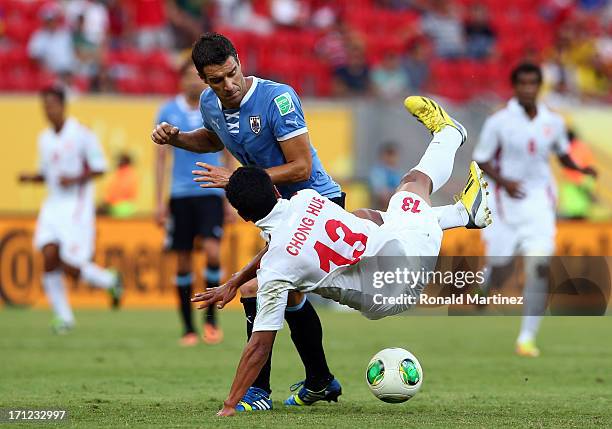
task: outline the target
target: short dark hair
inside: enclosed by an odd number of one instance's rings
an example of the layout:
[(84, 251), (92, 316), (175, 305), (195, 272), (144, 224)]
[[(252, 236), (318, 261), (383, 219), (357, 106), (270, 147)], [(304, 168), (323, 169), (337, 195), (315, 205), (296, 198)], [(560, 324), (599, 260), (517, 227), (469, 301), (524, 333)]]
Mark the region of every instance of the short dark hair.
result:
[(272, 210), (277, 202), (277, 197), (274, 186), (270, 177), (264, 169), (249, 166), (239, 168), (233, 172), (225, 189), (227, 199), (230, 203), (238, 212), (242, 216), (248, 220), (255, 222), (265, 218)]
[(239, 63), (237, 51), (230, 40), (221, 34), (213, 32), (207, 32), (200, 37), (194, 44), (192, 51), (192, 60), (198, 72), (202, 75), (204, 67), (211, 65), (222, 65), (232, 55), (235, 59)]
[(41, 97), (52, 96), (56, 97), (61, 104), (65, 104), (66, 95), (64, 89), (58, 86), (48, 86), (44, 88), (43, 88), (40, 93)]
[(512, 70), (511, 75), (511, 82), (513, 86), (518, 83), (519, 76), (522, 74), (533, 73), (537, 74), (539, 83), (542, 83), (542, 73), (541, 69), (538, 65), (531, 63), (521, 63)]

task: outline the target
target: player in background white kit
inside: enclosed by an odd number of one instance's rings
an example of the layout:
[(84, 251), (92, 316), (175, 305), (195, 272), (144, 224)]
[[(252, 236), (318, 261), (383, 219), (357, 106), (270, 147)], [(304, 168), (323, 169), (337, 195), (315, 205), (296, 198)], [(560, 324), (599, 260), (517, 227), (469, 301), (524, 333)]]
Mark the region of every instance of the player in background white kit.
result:
[(591, 168), (579, 168), (568, 155), (569, 144), (563, 119), (536, 100), (543, 80), (539, 66), (531, 64), (521, 64), (510, 74), (515, 95), (505, 107), (488, 118), (484, 124), (473, 158), (487, 175), (492, 186), (490, 205), (495, 221), (491, 227), (483, 231), (488, 263), (490, 267), (488, 285), (494, 285), (503, 275), (503, 267), (508, 265), (515, 256), (525, 256), (525, 277), (523, 317), (520, 333), (516, 345), (516, 351), (519, 355), (537, 357), (539, 353), (535, 340), (546, 304), (550, 258), (555, 252), (556, 218), (556, 186), (549, 162), (550, 155), (555, 154), (563, 166), (594, 176), (596, 172)]
[[(435, 260), (440, 250), (442, 231), (437, 214), (430, 205), (429, 196), (446, 183), (452, 172), (455, 154), (466, 138), (466, 130), (434, 102), (424, 97), (412, 96), (405, 100), (405, 107), (433, 133), (433, 139), (418, 165), (405, 175), (390, 202), (387, 210), (377, 222), (368, 219), (377, 213), (363, 208), (359, 216), (348, 212), (313, 190), (300, 190), (289, 200), (283, 200), (274, 187), (270, 177), (264, 170), (254, 167), (241, 167), (233, 173), (226, 187), (227, 199), (245, 220), (254, 222), (261, 230), (268, 245), (257, 274), (259, 288), (257, 294), (258, 311), (254, 323), (253, 334), (244, 351), (229, 395), (218, 415), (227, 416), (234, 414), (236, 407), (268, 358), (277, 331), (282, 328), (288, 296), (292, 291), (314, 292), (379, 317), (396, 313), (395, 309), (382, 306), (375, 308), (362, 299), (368, 286), (362, 277), (353, 275), (366, 260), (376, 260), (381, 256), (399, 256), (401, 260), (427, 258)], [(470, 194), (472, 203), (466, 208), (472, 223), (484, 227), (491, 222), (486, 204), (486, 185), (476, 164), (472, 163), (469, 183), (462, 194)], [(225, 291), (227, 285), (195, 296), (193, 302), (203, 302), (200, 308), (221, 301), (221, 306), (231, 300), (232, 291)]]
[(109, 290), (114, 306), (118, 306), (122, 290), (121, 279), (118, 273), (100, 267), (91, 262), (95, 241), (95, 194), (92, 180), (105, 172), (106, 162), (103, 152), (94, 133), (73, 118), (67, 118), (65, 114), (65, 93), (60, 88), (46, 88), (42, 93), (43, 107), (50, 126), (40, 134), (38, 142), (39, 171), (32, 174), (22, 173), (19, 178), (21, 182), (46, 182), (48, 193), (39, 213), (34, 239), (35, 246), (42, 251), (44, 262), (43, 287), (55, 314), (51, 328), (57, 333), (64, 333), (74, 326), (75, 320), (64, 287), (63, 274), (76, 278), (81, 277), (93, 286)]

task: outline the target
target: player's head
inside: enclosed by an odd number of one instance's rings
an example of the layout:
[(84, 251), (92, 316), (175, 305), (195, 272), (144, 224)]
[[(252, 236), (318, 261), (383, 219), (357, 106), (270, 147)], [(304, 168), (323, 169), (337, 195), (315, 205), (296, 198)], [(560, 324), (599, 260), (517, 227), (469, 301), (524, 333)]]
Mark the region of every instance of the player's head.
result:
[(526, 106), (534, 106), (542, 83), (542, 72), (539, 66), (531, 63), (523, 63), (514, 68), (511, 74), (511, 82), (515, 92), (515, 96), (521, 105)]
[(278, 193), (268, 173), (263, 169), (256, 167), (239, 167), (231, 176), (225, 189), (227, 198), (231, 205), (237, 210), (239, 215), (244, 219), (248, 221), (256, 222), (267, 216), (272, 210), (276, 204), (279, 197)]
[(65, 102), (66, 96), (64, 91), (62, 88), (55, 86), (45, 88), (41, 91), (41, 95), (43, 103), (43, 108), (47, 118), (52, 124), (57, 125), (61, 124), (64, 120), (65, 116)]
[(242, 72), (240, 62), (235, 48), (229, 39), (222, 35), (217, 33), (205, 33), (195, 43), (192, 50), (192, 59), (200, 76), (213, 90), (225, 107), (231, 108), (235, 108), (239, 107), (242, 100), (247, 91), (247, 84)]
[(180, 83), (182, 95), (191, 100), (198, 100), (202, 92), (207, 86), (200, 78), (196, 69), (193, 63), (190, 59), (186, 59), (181, 65), (179, 70), (181, 78)]

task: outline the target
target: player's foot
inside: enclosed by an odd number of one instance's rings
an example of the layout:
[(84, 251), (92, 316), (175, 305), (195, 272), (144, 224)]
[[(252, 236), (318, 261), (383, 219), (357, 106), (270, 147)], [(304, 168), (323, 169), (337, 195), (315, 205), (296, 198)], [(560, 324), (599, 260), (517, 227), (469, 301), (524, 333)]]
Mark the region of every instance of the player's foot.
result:
[(483, 173), (475, 161), (471, 161), (467, 182), (465, 187), (460, 194), (455, 197), (455, 200), (461, 202), (467, 211), (469, 218), (466, 228), (471, 229), (480, 229), (484, 228), (492, 223), (491, 212), (487, 204), (487, 197), (488, 193), (487, 189), (488, 185), (484, 178)]
[(537, 347), (534, 340), (528, 340), (530, 341), (517, 342), (515, 351), (517, 355), (525, 357), (537, 357), (540, 355), (540, 351)]
[(447, 126), (451, 126), (459, 131), (462, 137), (461, 145), (467, 140), (467, 132), (463, 125), (454, 119), (437, 103), (431, 99), (423, 96), (410, 96), (405, 99), (404, 104), (406, 109), (433, 134), (439, 132)]
[(118, 309), (121, 303), (121, 299), (124, 291), (123, 282), (123, 278), (120, 272), (115, 270), (111, 270), (115, 276), (116, 280), (114, 285), (108, 289), (108, 291), (111, 297), (111, 307), (114, 309)]
[(241, 400), (235, 408), (237, 412), (252, 411), (265, 411), (273, 409), (273, 404), (269, 394), (263, 389), (251, 386)]
[(182, 336), (179, 342), (180, 345), (185, 347), (189, 347), (197, 345), (199, 341), (197, 333), (191, 332)]
[(223, 339), (223, 331), (218, 327), (210, 323), (205, 323), (203, 328), (202, 339), (205, 343), (210, 344), (216, 344), (220, 343)]
[(74, 322), (68, 322), (56, 317), (56, 318), (52, 319), (50, 326), (53, 333), (57, 335), (64, 335), (68, 334), (70, 330), (74, 328)]
[(304, 381), (299, 382), (291, 386), (291, 391), (295, 391), (301, 387), (301, 389), (296, 393), (291, 395), (284, 403), (285, 405), (296, 406), (304, 406), (311, 405), (316, 402), (321, 400), (338, 402), (338, 398), (342, 393), (342, 388), (339, 382), (334, 378), (325, 388), (319, 391), (313, 391), (304, 387)]

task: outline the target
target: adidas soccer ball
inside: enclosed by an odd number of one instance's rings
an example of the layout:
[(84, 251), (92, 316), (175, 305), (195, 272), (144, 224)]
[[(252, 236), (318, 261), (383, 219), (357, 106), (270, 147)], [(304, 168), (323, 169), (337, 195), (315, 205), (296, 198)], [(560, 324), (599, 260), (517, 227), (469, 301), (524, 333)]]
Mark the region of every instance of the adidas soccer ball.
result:
[(387, 348), (377, 353), (371, 360), (368, 365), (366, 373), (366, 381), (371, 392), (379, 399), (385, 402), (394, 403), (399, 403), (404, 402), (410, 399), (420, 390), (423, 380), (423, 372), (420, 364), (418, 360), (413, 354), (406, 350), (401, 348)]

